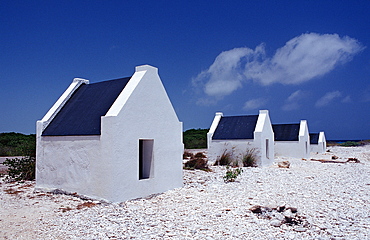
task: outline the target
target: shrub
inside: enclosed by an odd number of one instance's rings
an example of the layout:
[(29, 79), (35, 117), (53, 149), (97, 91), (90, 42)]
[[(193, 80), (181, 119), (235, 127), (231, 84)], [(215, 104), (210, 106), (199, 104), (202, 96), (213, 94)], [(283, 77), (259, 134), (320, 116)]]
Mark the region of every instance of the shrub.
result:
[(33, 156), (25, 156), (27, 157), (9, 159), (8, 157), (3, 163), (6, 167), (7, 165), (8, 169), (7, 171), (8, 175), (5, 180), (13, 180), (17, 181), (24, 180), (34, 180), (35, 178), (35, 170), (36, 158)]
[(183, 142), (186, 149), (198, 149), (207, 148), (207, 137), (208, 129), (189, 129), (183, 133)]
[(242, 159), (243, 167), (257, 167), (257, 163), (256, 165), (257, 159), (256, 152), (256, 148), (250, 148), (252, 149), (247, 149), (245, 153), (242, 155)]
[(199, 152), (192, 156), (190, 160), (185, 163), (185, 169), (189, 169), (191, 170), (198, 169), (206, 171), (210, 171), (210, 169), (209, 169), (206, 157), (202, 152)]
[(243, 172), (243, 169), (241, 168), (230, 169), (230, 168), (228, 165), (226, 168), (227, 170), (224, 177), (223, 176), (224, 182), (234, 182), (239, 175)]
[(232, 156), (232, 152), (231, 152), (226, 149), (225, 149), (221, 156), (218, 157), (215, 162), (214, 165), (229, 166), (232, 162), (233, 161)]
[(17, 147), (19, 154), (25, 157), (17, 158), (7, 158), (2, 164), (8, 167), (7, 172), (8, 176), (6, 176), (5, 180), (13, 180), (17, 181), (26, 180), (34, 180), (35, 178), (36, 155), (36, 144), (35, 142), (36, 140), (31, 134), (30, 141), (24, 142)]
[(185, 150), (183, 154), (183, 159), (192, 158), (194, 156), (193, 153), (190, 152)]

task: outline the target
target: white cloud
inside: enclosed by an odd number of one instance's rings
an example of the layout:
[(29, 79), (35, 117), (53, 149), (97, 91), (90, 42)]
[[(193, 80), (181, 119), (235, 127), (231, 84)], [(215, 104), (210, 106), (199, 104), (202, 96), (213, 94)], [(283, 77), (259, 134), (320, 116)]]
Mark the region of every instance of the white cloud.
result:
[(230, 94), (238, 88), (241, 87), (241, 82), (243, 78), (242, 73), (241, 59), (253, 53), (252, 49), (246, 48), (236, 48), (231, 50), (223, 52), (219, 55), (217, 57), (214, 62), (209, 68), (209, 69), (200, 73), (193, 81), (194, 85), (203, 87), (204, 92), (209, 96), (213, 96), (222, 97)]
[(284, 106), (283, 104), (282, 110), (286, 111), (290, 111), (294, 110), (299, 109), (300, 106), (299, 101), (304, 98), (306, 97), (307, 93), (301, 90), (298, 90), (294, 92), (286, 99)]
[(294, 38), (287, 42), (283, 47), (278, 49), (273, 57), (267, 58), (264, 44), (257, 46), (255, 50), (246, 47), (242, 48), (235, 48), (231, 50), (223, 52), (217, 56), (213, 64), (206, 70), (200, 73), (193, 81), (194, 85), (202, 88), (205, 93), (209, 96), (220, 98), (230, 94), (242, 86), (245, 81), (252, 80), (258, 82), (263, 85), (267, 85), (275, 83), (288, 84), (298, 84), (309, 81), (328, 73), (334, 69), (337, 65), (345, 63), (351, 60), (354, 55), (365, 48), (355, 39), (346, 36), (341, 38), (336, 34), (327, 34), (307, 33)]
[(340, 97), (342, 96), (341, 92), (337, 91), (332, 91), (327, 93), (316, 102), (315, 106), (318, 107), (323, 107), (327, 105), (335, 99)]
[(323, 75), (334, 69), (338, 64), (350, 61), (354, 55), (363, 49), (356, 39), (346, 37), (341, 38), (336, 34), (326, 34), (322, 35), (314, 33), (303, 34), (288, 41), (285, 46), (277, 50), (275, 54), (272, 58), (268, 58), (261, 62), (255, 62), (247, 63), (245, 71), (247, 77), (258, 81), (265, 85), (273, 83), (292, 84), (299, 84)]
[(248, 110), (257, 109), (263, 106), (267, 103), (267, 99), (259, 98), (255, 98), (257, 99), (252, 99), (246, 102), (245, 103), (243, 108), (244, 110)]

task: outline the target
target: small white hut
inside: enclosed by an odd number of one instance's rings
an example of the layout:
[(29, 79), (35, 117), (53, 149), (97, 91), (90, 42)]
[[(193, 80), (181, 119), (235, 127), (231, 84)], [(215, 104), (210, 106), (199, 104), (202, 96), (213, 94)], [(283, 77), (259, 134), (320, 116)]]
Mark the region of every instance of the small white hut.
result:
[(117, 202), (146, 196), (182, 186), (182, 155), (183, 151), (182, 136), (182, 125), (179, 121), (160, 79), (157, 68), (147, 65), (136, 67), (135, 73), (130, 77), (89, 84), (89, 80), (75, 79), (68, 88), (48, 112), (37, 124), (37, 152), (36, 175), (36, 189), (47, 191), (58, 189), (83, 195), (93, 198)]
[(239, 158), (249, 149), (254, 149), (256, 154), (258, 166), (269, 166), (273, 163), (274, 157), (274, 136), (269, 115), (268, 110), (260, 110), (258, 115), (230, 116), (223, 116), (223, 113), (217, 112), (207, 135), (208, 153), (208, 158), (210, 163), (214, 163), (225, 151), (231, 151), (234, 157)]
[(310, 133), (310, 140), (311, 152), (316, 153), (322, 153), (326, 152), (326, 140), (324, 132), (320, 132), (318, 133)]
[(306, 120), (301, 120), (300, 123), (294, 124), (274, 124), (272, 125), (274, 133), (275, 139), (275, 155), (280, 156), (300, 158), (308, 159), (310, 156), (310, 139), (307, 122)]

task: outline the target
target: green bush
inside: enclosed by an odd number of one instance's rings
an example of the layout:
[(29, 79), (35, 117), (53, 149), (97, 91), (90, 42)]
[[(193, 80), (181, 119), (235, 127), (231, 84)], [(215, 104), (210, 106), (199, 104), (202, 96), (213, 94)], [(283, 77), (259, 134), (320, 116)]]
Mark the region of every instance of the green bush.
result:
[(241, 168), (230, 169), (230, 168), (228, 165), (226, 168), (227, 170), (224, 177), (223, 176), (224, 182), (234, 182), (239, 175), (243, 172), (243, 169)]
[[(24, 180), (35, 180), (36, 151), (36, 138), (34, 134), (28, 135), (12, 132), (14, 133), (0, 133), (0, 152), (4, 156), (23, 156), (19, 158), (7, 158), (2, 164), (8, 167), (7, 171), (7, 175), (5, 180), (13, 180), (17, 181)], [(7, 150), (6, 154), (4, 154), (4, 150)]]
[(207, 148), (207, 134), (209, 130), (207, 129), (189, 129), (183, 133), (183, 142), (186, 149), (202, 149)]
[(36, 147), (36, 138), (35, 134), (25, 135), (20, 133), (10, 132), (8, 133), (0, 133), (0, 156), (28, 156), (33, 154), (32, 151), (35, 151)]
[(17, 158), (7, 158), (3, 163), (3, 165), (7, 166), (8, 168), (7, 172), (8, 176), (6, 176), (6, 180), (13, 180), (17, 181), (24, 180), (34, 180), (35, 178), (35, 170), (36, 158), (33, 156), (25, 156), (27, 157)]

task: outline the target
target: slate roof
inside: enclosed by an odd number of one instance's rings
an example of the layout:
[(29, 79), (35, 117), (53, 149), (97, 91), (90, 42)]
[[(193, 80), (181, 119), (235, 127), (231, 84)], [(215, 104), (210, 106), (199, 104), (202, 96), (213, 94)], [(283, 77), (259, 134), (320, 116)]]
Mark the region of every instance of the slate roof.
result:
[(309, 133), (310, 139), (310, 144), (318, 144), (319, 137), (319, 133)]
[(104, 116), (107, 112), (126, 85), (131, 77), (117, 79), (89, 84), (83, 84), (74, 92), (70, 98), (54, 118), (43, 132), (41, 136), (47, 136), (92, 135), (101, 135), (101, 116)]
[(245, 116), (235, 116), (221, 117), (218, 125), (213, 135), (212, 139), (216, 140), (237, 139), (254, 139), (254, 134), (255, 128), (259, 115), (249, 115)]
[(299, 132), (300, 124), (273, 124), (272, 127), (274, 132), (275, 140), (276, 141), (298, 141), (299, 136)]

